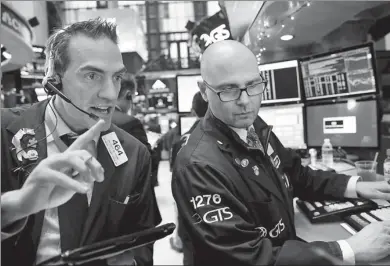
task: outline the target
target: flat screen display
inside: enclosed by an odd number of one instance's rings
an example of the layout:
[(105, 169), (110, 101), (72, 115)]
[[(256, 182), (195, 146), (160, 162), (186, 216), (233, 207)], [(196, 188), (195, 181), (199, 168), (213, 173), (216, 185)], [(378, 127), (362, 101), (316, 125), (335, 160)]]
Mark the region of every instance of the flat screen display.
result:
[(273, 126), (273, 131), (278, 138), (285, 147), (297, 149), (302, 149), (306, 148), (304, 136), (304, 129), (303, 108), (303, 104), (295, 104), (293, 105), (288, 105), (269, 107), (261, 107), (258, 114), (267, 124)]
[(344, 103), (336, 103), (323, 105), (307, 106), (306, 111), (307, 138), (308, 146), (322, 146), (325, 138), (329, 138), (334, 147), (378, 147), (378, 131), (377, 108), (376, 100), (358, 101), (351, 99)]
[(370, 46), (366, 46), (323, 55), (318, 55), (312, 58), (304, 59), (301, 62), (301, 68), (303, 83), (306, 99), (311, 100), (335, 97), (342, 96), (363, 94), (376, 92), (376, 81), (374, 67), (374, 55), (371, 51)]
[(177, 82), (178, 104), (178, 110), (180, 113), (185, 112), (191, 112), (192, 106), (192, 101), (195, 94), (199, 91), (199, 87), (198, 86), (197, 81), (202, 81), (201, 75), (178, 75), (177, 78)]
[(300, 94), (300, 84), (298, 64), (298, 60), (294, 60), (288, 61), (261, 65), (258, 67), (261, 75), (268, 81), (267, 86), (263, 94), (263, 103), (272, 103), (285, 102), (298, 101), (301, 99)]

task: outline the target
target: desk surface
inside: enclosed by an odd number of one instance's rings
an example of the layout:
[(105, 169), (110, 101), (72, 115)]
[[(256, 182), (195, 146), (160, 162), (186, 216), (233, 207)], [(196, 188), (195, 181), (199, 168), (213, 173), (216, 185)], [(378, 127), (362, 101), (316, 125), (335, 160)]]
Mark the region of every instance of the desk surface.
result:
[[(294, 200), (295, 218), (295, 225), (298, 237), (299, 237), (309, 242), (318, 241), (335, 241), (349, 238), (352, 234), (342, 227), (340, 222), (339, 222), (312, 224), (304, 214), (300, 210), (297, 206)], [(338, 170), (341, 172), (348, 175), (356, 175), (356, 170), (354, 169), (342, 171), (339, 170), (344, 167), (344, 165), (336, 165), (340, 163), (335, 163), (334, 169)], [(384, 259), (376, 262), (370, 264), (381, 264), (390, 265), (390, 255)], [(341, 163), (341, 164), (349, 165), (345, 163)]]

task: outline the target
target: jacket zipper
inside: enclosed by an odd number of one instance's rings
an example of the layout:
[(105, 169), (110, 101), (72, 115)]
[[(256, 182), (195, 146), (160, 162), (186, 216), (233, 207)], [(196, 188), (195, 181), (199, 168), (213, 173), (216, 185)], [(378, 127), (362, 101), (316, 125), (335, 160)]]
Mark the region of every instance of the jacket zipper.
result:
[[(273, 126), (268, 126), (267, 131), (267, 135), (265, 144), (265, 149), (264, 156), (266, 157), (267, 165), (264, 165), (264, 171), (265, 169), (268, 174), (270, 174), (270, 177), (274, 176), (278, 179), (280, 179), (278, 174), (272, 163), (270, 158), (267, 153), (268, 149), (269, 141)], [(288, 209), (287, 212), (290, 222), (290, 226), (293, 231), (292, 233), (296, 236), (294, 222), (294, 218), (290, 215), (290, 211)], [(283, 187), (281, 187), (281, 183), (280, 180), (276, 180), (277, 184), (277, 185), (281, 191), (282, 196), (288, 205), (289, 206), (288, 198), (285, 197), (283, 191)]]

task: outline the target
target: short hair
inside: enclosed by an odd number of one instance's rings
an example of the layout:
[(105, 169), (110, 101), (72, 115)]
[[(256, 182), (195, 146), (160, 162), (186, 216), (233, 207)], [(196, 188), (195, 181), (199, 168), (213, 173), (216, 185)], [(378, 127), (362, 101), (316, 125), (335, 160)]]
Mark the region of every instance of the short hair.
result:
[(132, 75), (126, 75), (126, 76), (123, 80), (122, 78), (120, 90), (118, 97), (119, 98), (123, 97), (129, 90), (132, 95), (136, 92), (137, 88), (137, 85), (135, 79)]
[(204, 117), (207, 111), (208, 107), (208, 102), (205, 101), (202, 96), (200, 92), (198, 92), (194, 95), (192, 103), (192, 108), (197, 116), (200, 118)]
[(72, 37), (80, 34), (96, 40), (104, 37), (108, 38), (116, 44), (118, 44), (118, 38), (116, 29), (117, 25), (100, 18), (97, 18), (86, 21), (77, 22), (61, 29), (57, 29), (48, 39), (46, 43), (45, 55), (46, 55), (45, 69), (46, 73), (51, 66), (54, 72), (59, 74), (63, 74), (69, 66), (70, 58), (68, 51), (69, 44)]

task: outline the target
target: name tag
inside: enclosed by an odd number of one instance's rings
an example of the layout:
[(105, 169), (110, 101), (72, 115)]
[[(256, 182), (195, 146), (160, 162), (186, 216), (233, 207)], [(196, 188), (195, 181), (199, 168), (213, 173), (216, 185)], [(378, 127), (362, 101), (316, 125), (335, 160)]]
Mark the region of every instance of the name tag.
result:
[(126, 154), (115, 132), (112, 132), (101, 137), (106, 147), (115, 166), (119, 166), (128, 161), (127, 155)]

